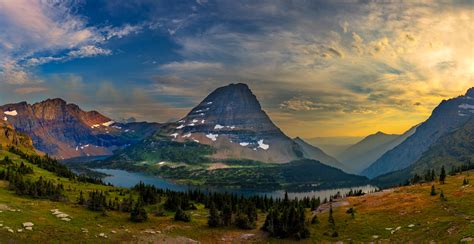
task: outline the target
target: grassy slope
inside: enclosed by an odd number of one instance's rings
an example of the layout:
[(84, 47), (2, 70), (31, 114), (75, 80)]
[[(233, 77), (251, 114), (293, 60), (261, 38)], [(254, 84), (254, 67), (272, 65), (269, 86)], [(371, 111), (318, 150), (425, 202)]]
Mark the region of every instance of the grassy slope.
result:
[[(474, 178), (473, 171), (449, 177), (445, 185), (435, 184), (438, 194), (442, 189), (448, 201), (441, 201), (439, 195), (430, 197), (431, 184), (416, 185), (392, 189), (384, 192), (358, 197), (348, 197), (349, 206), (336, 209), (334, 215), (339, 237), (332, 240), (355, 240), (368, 241), (375, 240), (374, 235), (378, 235), (380, 239), (384, 239), (400, 241), (413, 241), (417, 242), (422, 241), (436, 240), (451, 243), (457, 242), (466, 237), (474, 237), (474, 209), (471, 205), (474, 201)], [(327, 222), (328, 214), (324, 213), (319, 216), (321, 224), (312, 230), (313, 238), (318, 240), (327, 239), (323, 234), (328, 227)], [(344, 211), (350, 206), (354, 207), (357, 212), (354, 219)], [(462, 187), (463, 178), (470, 179), (471, 185), (467, 187)], [(393, 234), (384, 228), (395, 228), (400, 225), (401, 229)], [(408, 228), (412, 224), (416, 225), (412, 228)]]
[[(430, 197), (430, 184), (398, 188), (392, 192), (348, 198), (349, 206), (335, 208), (334, 213), (339, 238), (332, 238), (323, 234), (328, 231), (327, 212), (318, 214), (321, 223), (310, 226), (312, 237), (306, 242), (322, 241), (353, 240), (368, 241), (373, 240), (373, 235), (378, 235), (380, 239), (389, 239), (393, 241), (422, 240), (443, 240), (449, 242), (456, 242), (467, 236), (474, 236), (474, 209), (471, 205), (474, 201), (474, 187), (460, 187), (465, 176), (474, 184), (474, 171), (469, 174), (448, 177), (446, 185), (435, 185), (442, 190), (448, 198), (447, 202), (440, 201), (439, 196)], [(265, 242), (281, 242), (281, 240), (270, 239), (262, 232), (258, 230), (247, 231), (230, 228), (211, 229), (206, 226), (207, 212), (201, 205), (193, 214), (193, 221), (189, 223), (176, 222), (172, 220), (172, 213), (167, 213), (166, 217), (157, 217), (150, 215), (149, 221), (145, 223), (133, 223), (129, 221), (127, 213), (109, 212), (109, 217), (102, 217), (101, 213), (89, 211), (73, 203), (64, 203), (20, 197), (8, 190), (6, 181), (0, 181), (0, 207), (7, 205), (10, 209), (21, 209), (20, 213), (6, 210), (0, 213), (0, 223), (14, 229), (15, 233), (7, 232), (5, 228), (0, 229), (0, 242), (11, 240), (47, 242), (51, 240), (96, 242), (102, 240), (98, 233), (105, 233), (112, 241), (151, 241), (184, 242), (188, 238), (208, 243), (224, 239), (231, 240), (247, 233), (255, 234), (255, 240)], [(85, 191), (98, 188), (112, 190), (118, 188), (81, 183), (76, 183), (60, 178), (67, 190), (67, 195), (72, 202), (76, 199), (80, 190)], [(73, 217), (72, 222), (64, 222), (54, 217), (49, 210), (57, 208)], [(51, 179), (59, 179), (48, 172), (31, 165), (36, 173), (32, 177), (42, 176)], [(16, 232), (23, 222), (32, 221), (35, 225), (32, 231)], [(354, 206), (357, 212), (354, 219), (344, 211), (350, 206)], [(398, 226), (403, 228), (392, 235), (385, 228)], [(146, 229), (160, 230), (162, 234), (152, 234), (144, 233)], [(7, 154), (12, 158), (19, 160), (13, 155), (0, 150), (0, 158)], [(259, 227), (263, 224), (264, 217), (261, 213), (259, 217)], [(80, 228), (87, 228), (89, 233), (82, 233)], [(408, 224), (415, 224), (414, 228), (408, 228)], [(113, 190), (112, 195), (116, 194)]]

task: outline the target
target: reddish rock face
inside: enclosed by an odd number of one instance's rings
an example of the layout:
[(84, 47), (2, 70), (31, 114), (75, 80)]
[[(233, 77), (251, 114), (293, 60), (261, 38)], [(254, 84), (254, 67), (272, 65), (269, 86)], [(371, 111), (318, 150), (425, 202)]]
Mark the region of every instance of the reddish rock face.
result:
[(82, 110), (75, 104), (68, 104), (62, 99), (57, 98), (55, 99), (48, 99), (44, 101), (30, 105), (25, 102), (0, 106), (0, 112), (4, 121), (10, 124), (18, 131), (26, 133), (32, 137), (34, 146), (39, 150), (49, 154), (51, 156), (61, 159), (83, 156), (94, 156), (111, 154), (114, 149), (130, 144), (151, 134), (158, 128), (158, 124), (141, 124), (141, 127), (136, 129), (141, 132), (139, 133), (127, 129), (132, 124), (121, 124), (113, 122), (111, 119), (95, 111), (86, 112)]

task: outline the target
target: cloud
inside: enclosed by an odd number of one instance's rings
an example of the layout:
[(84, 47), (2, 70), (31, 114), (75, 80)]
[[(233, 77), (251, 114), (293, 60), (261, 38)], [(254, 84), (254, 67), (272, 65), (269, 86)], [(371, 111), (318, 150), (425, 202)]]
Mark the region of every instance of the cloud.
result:
[[(296, 4), (285, 1), (263, 1), (253, 4), (246, 4), (236, 1), (231, 3), (216, 3), (217, 7), (211, 13), (221, 21), (210, 22), (217, 24), (208, 25), (189, 24), (189, 28), (199, 25), (200, 33), (187, 32), (184, 27), (182, 33), (173, 37), (180, 47), (177, 51), (180, 55), (180, 64), (197, 60), (204, 63), (212, 63), (218, 60), (222, 65), (219, 70), (193, 69), (162, 69), (166, 75), (173, 75), (177, 78), (206, 80), (213, 79), (228, 81), (241, 81), (249, 83), (264, 95), (262, 101), (270, 113), (286, 118), (283, 114), (291, 114), (295, 120), (314, 121), (320, 119), (328, 124), (335, 123), (331, 118), (354, 122), (354, 129), (363, 134), (375, 126), (363, 119), (377, 121), (391, 128), (393, 133), (398, 133), (425, 119), (440, 100), (458, 95), (472, 85), (474, 74), (472, 50), (472, 24), (473, 8), (466, 8), (455, 3), (436, 3), (414, 2), (399, 4), (395, 3), (359, 2), (340, 3), (334, 2), (300, 2)], [(423, 103), (414, 105), (414, 101), (423, 97)], [(401, 113), (403, 118), (397, 124), (393, 123)], [(284, 124), (284, 128), (294, 131), (293, 126)], [(176, 91), (181, 91), (180, 86), (176, 85)]]
[(313, 111), (322, 109), (323, 107), (315, 102), (312, 101), (304, 98), (292, 98), (292, 99), (285, 101), (279, 105), (283, 109), (284, 109), (296, 111)]
[(342, 52), (334, 48), (328, 48), (328, 52), (329, 54), (327, 55), (332, 56), (336, 56), (340, 58), (343, 58), (344, 56)]
[(6, 61), (3, 65), (0, 70), (0, 82), (2, 82), (8, 84), (19, 84), (36, 83), (40, 83), (43, 81), (26, 72), (23, 68), (12, 61)]
[(37, 93), (44, 92), (48, 91), (48, 89), (44, 87), (22, 87), (20, 88), (16, 88), (14, 91), (19, 94), (26, 94)]
[(126, 25), (119, 27), (108, 27), (104, 28), (104, 30), (106, 33), (106, 39), (110, 39), (115, 37), (118, 38), (122, 38), (131, 34), (135, 34), (140, 32), (143, 28), (143, 26), (137, 25), (124, 24)]
[(186, 71), (205, 70), (203, 69), (210, 70), (221, 69), (223, 64), (211, 62), (188, 61), (184, 62), (173, 62), (160, 66), (161, 70), (162, 69), (180, 72), (178, 71)]
[[(101, 55), (110, 55), (111, 51), (98, 46), (113, 38), (120, 38), (138, 32), (141, 27), (126, 24), (120, 27), (97, 27), (87, 23), (87, 19), (76, 14), (74, 10), (78, 2), (73, 0), (59, 1), (48, 1), (16, 0), (14, 1), (0, 1), (0, 30), (2, 34), (0, 38), (0, 70), (2, 74), (1, 81), (20, 84), (37, 82), (29, 72), (29, 67), (56, 61), (65, 61), (75, 58), (89, 57)], [(65, 57), (62, 53), (68, 53)]]
[(80, 58), (97, 56), (104, 55), (111, 55), (112, 53), (112, 51), (107, 49), (105, 49), (91, 45), (86, 45), (88, 46), (83, 46), (77, 50), (74, 50), (68, 53), (70, 54), (66, 55), (71, 58)]

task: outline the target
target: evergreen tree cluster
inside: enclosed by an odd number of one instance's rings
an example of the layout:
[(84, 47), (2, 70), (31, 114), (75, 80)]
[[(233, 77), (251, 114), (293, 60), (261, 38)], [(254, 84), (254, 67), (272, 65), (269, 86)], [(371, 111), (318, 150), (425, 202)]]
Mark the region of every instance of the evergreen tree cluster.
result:
[(178, 221), (189, 222), (191, 221), (191, 216), (183, 210), (180, 208), (179, 207), (176, 211), (174, 218), (174, 220)]
[(65, 165), (50, 157), (48, 155), (42, 156), (34, 154), (28, 154), (13, 146), (8, 147), (8, 151), (15, 154), (19, 156), (26, 161), (31, 163), (39, 167), (55, 174), (60, 177), (68, 178), (71, 180), (76, 180), (80, 182), (92, 183), (97, 184), (104, 184), (101, 179), (93, 178), (83, 175), (77, 175), (73, 172)]
[(270, 209), (266, 218), (265, 223), (262, 229), (267, 232), (272, 236), (280, 238), (292, 238), (301, 239), (308, 238), (310, 234), (307, 226), (305, 214), (305, 210), (304, 206), (298, 203), (298, 201), (284, 201)]
[(132, 209), (130, 213), (130, 220), (134, 222), (143, 222), (147, 220), (148, 219), (148, 215), (142, 204), (143, 203), (141, 199), (139, 197), (139, 199)]
[(0, 172), (0, 180), (5, 180), (9, 182), (9, 187), (13, 190), (19, 195), (26, 195), (35, 198), (51, 199), (57, 201), (67, 200), (63, 193), (64, 192), (64, 188), (62, 184), (56, 184), (48, 180), (44, 180), (42, 176), (38, 180), (34, 181), (29, 179), (25, 179), (24, 175), (33, 173), (33, 169), (22, 162), (19, 165), (15, 163), (6, 156), (0, 163), (7, 166), (2, 170)]

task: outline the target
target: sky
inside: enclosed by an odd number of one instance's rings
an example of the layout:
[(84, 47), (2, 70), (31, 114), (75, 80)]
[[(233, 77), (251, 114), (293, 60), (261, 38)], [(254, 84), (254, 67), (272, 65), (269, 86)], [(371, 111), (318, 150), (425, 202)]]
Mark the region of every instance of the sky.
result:
[(140, 0), (134, 1), (110, 0), (72, 1), (20, 0), (0, 0), (0, 104), (27, 101), (31, 103), (54, 97), (60, 97), (85, 109), (97, 110), (114, 119), (134, 117), (139, 120), (165, 122), (175, 120), (183, 116), (215, 88), (232, 83), (242, 82), (248, 84), (274, 122), (288, 135), (305, 137), (362, 136), (381, 131), (388, 133), (402, 133), (411, 127), (427, 119), (431, 112), (442, 100), (461, 95), (474, 84), (474, 6), (473, 0), (459, 1), (317, 1), (240, 0), (217, 1), (207, 0), (179, 1)]

